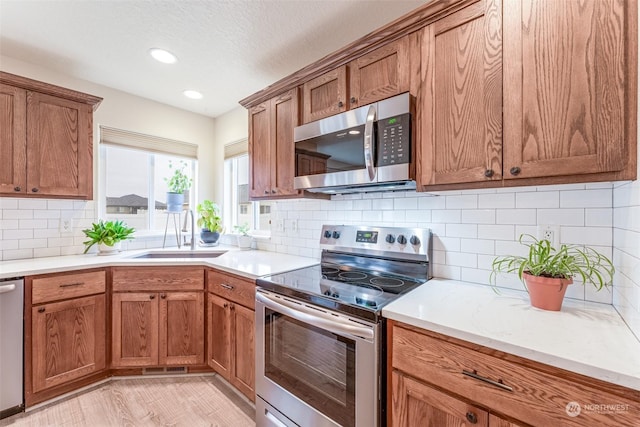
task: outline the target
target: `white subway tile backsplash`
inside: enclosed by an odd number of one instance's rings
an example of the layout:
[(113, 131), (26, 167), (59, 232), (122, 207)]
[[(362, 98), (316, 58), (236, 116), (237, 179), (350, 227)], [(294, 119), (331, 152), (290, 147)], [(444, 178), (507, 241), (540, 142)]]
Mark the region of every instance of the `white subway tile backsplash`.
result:
[(486, 239), (466, 239), (464, 238), (460, 240), (460, 248), (461, 252), (471, 253), (478, 254), (495, 254), (495, 241)]
[(61, 217), (61, 211), (59, 210), (34, 210), (33, 213), (33, 218), (36, 219), (56, 219)]
[(34, 236), (34, 231), (30, 229), (23, 229), (25, 230), (17, 229), (5, 229), (3, 232), (3, 238), (8, 240), (15, 239), (32, 239)]
[(19, 229), (46, 229), (48, 226), (48, 220), (44, 219), (38, 219), (32, 220), (30, 219), (22, 220), (23, 219), (19, 220)]
[(581, 226), (585, 225), (585, 209), (537, 209), (537, 224), (546, 225), (566, 225)]
[(452, 237), (434, 236), (432, 240), (433, 250), (439, 250), (447, 252), (459, 252), (461, 248), (461, 239)]
[(609, 207), (607, 208), (589, 208), (585, 209), (585, 226), (592, 226), (611, 227), (613, 224), (613, 209)]
[(599, 189), (595, 190), (582, 190), (560, 191), (560, 208), (571, 208), (576, 207), (587, 208), (610, 207), (612, 206), (612, 189)]
[(56, 256), (60, 256), (60, 248), (58, 247), (47, 247), (45, 248), (34, 248), (33, 253), (35, 258), (47, 257)]
[(16, 249), (14, 250), (3, 250), (3, 260), (12, 260), (29, 258), (33, 258), (34, 249)]
[(394, 205), (394, 201), (391, 199), (377, 199), (372, 201), (372, 209), (375, 210), (392, 210)]
[(478, 233), (477, 232), (478, 225), (474, 224), (446, 224), (446, 235), (453, 237), (459, 237), (476, 238)]
[(418, 198), (418, 209), (422, 210), (429, 209), (446, 209), (446, 197), (440, 196), (426, 196)]
[(476, 209), (478, 206), (478, 195), (474, 194), (464, 194), (460, 195), (446, 195), (446, 209)]
[(536, 224), (536, 209), (497, 209), (497, 224), (513, 224), (532, 225)]
[(560, 233), (560, 237), (561, 243), (590, 245), (611, 246), (613, 237), (610, 228), (602, 227), (581, 227), (561, 226)]
[(450, 266), (470, 267), (475, 268), (477, 267), (477, 255), (473, 253), (455, 252), (448, 252), (446, 255), (446, 264)]
[(394, 199), (394, 209), (396, 210), (418, 209), (418, 198), (416, 197), (404, 197), (406, 198), (402, 198)]
[(461, 223), (487, 224), (496, 224), (496, 213), (494, 209), (465, 209), (461, 211)]
[(3, 220), (12, 219), (33, 219), (33, 210), (29, 209), (19, 210), (21, 209), (3, 209)]
[(459, 280), (461, 279), (461, 267), (438, 264), (433, 265), (432, 273), (434, 277), (442, 278), (446, 279)]
[(19, 240), (19, 248), (22, 249), (46, 248), (48, 247), (48, 243), (46, 238), (41, 238), (39, 239), (23, 239)]
[(49, 209), (68, 210), (74, 210), (74, 201), (70, 200), (48, 200), (47, 208)]
[(524, 192), (516, 193), (516, 208), (559, 208), (559, 191), (547, 191), (541, 192), (531, 191), (529, 192)]
[(478, 238), (482, 239), (505, 240), (516, 240), (515, 225), (484, 225), (480, 224), (478, 227)]
[(10, 198), (0, 197), (0, 209), (4, 210), (9, 209), (18, 209), (18, 199), (12, 198)]
[(461, 222), (461, 210), (432, 210), (431, 213), (432, 218), (432, 222), (437, 223), (457, 223)]
[(3, 219), (1, 220), (0, 221), (0, 229), (5, 230), (19, 229), (19, 220), (15, 219)]
[(40, 199), (18, 199), (18, 209), (22, 210), (41, 209), (47, 209), (47, 201)]

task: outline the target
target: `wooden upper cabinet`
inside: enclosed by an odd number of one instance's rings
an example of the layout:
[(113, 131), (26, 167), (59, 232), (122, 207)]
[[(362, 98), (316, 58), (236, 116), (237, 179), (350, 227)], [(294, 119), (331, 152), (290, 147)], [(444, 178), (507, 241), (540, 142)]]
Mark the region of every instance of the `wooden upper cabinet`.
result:
[(636, 173), (636, 155), (637, 39), (637, 2), (588, 0), (579, 1), (513, 0), (504, 7), (504, 87), (505, 91), (504, 106), (505, 137), (504, 152), (504, 179), (588, 174), (627, 170), (627, 178), (634, 178)]
[(418, 105), (419, 135), (417, 174), (420, 185), (450, 184), (502, 179), (502, 49), (501, 0), (482, 0), (433, 23), (422, 30), (421, 74), (422, 90)]
[(26, 188), (26, 90), (3, 84), (0, 84), (0, 157), (2, 165), (0, 169), (0, 194), (19, 192), (23, 192)]
[(93, 111), (100, 102), (100, 98), (0, 71), (0, 152), (3, 164), (0, 174), (0, 196), (15, 196), (58, 197), (84, 199), (93, 199)]
[(354, 60), (349, 63), (349, 108), (354, 108), (368, 104), (408, 91), (410, 83), (410, 69), (409, 36), (405, 36), (397, 41), (390, 43)]
[(347, 66), (344, 65), (325, 73), (303, 84), (303, 123), (308, 123), (314, 121), (346, 111), (348, 107), (347, 78)]
[(250, 196), (255, 199), (261, 199), (285, 196), (295, 196), (301, 193), (293, 188), (295, 170), (295, 154), (293, 136), (294, 127), (299, 124), (299, 90), (295, 88), (250, 109), (249, 114), (250, 189)]
[(27, 96), (27, 193), (36, 193), (50, 195), (91, 198), (93, 182), (92, 166), (93, 158), (91, 106), (35, 92), (29, 92)]

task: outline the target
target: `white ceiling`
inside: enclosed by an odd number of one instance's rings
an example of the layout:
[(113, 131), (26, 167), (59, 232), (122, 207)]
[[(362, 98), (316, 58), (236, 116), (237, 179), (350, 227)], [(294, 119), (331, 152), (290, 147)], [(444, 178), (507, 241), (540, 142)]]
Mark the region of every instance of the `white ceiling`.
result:
[[(47, 67), (55, 71), (205, 115), (215, 117), (238, 106), (238, 101), (418, 7), (427, 1), (342, 0), (338, 1), (304, 0), (155, 0), (0, 0), (0, 55)], [(153, 47), (160, 47), (171, 51), (180, 58), (175, 65), (160, 64), (150, 57), (147, 50)], [(205, 94), (202, 100), (191, 100), (181, 95), (184, 89), (195, 89)]]

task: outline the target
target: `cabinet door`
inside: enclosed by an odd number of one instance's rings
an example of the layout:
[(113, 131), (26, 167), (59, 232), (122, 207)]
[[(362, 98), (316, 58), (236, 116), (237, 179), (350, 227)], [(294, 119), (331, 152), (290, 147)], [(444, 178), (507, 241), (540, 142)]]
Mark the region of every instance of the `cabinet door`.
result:
[(299, 125), (298, 90), (297, 88), (271, 100), (271, 122), (272, 120), (271, 132), (272, 150), (275, 154), (272, 159), (271, 170), (271, 184), (273, 188), (278, 196), (289, 195), (296, 195), (298, 192), (294, 189), (293, 184), (295, 173), (295, 160), (294, 137), (293, 138), (294, 127)]
[(192, 365), (204, 363), (204, 292), (168, 292), (160, 294), (159, 319), (159, 365)]
[(392, 427), (411, 427), (415, 426), (432, 427), (458, 427), (471, 424), (485, 427), (489, 425), (489, 414), (485, 411), (475, 407), (426, 385), (409, 377), (405, 376), (395, 370), (392, 374)]
[(502, 179), (502, 49), (501, 0), (484, 0), (473, 4), (426, 27), (423, 31), (421, 59), (422, 87), (422, 110), (421, 143), (418, 147), (418, 175), (421, 185), (459, 183)]
[(0, 171), (0, 194), (4, 193), (13, 194), (26, 192), (26, 91), (12, 86), (0, 84), (0, 157), (2, 164)]
[(254, 326), (255, 322), (255, 311), (236, 304), (232, 304), (230, 308), (232, 329), (232, 341), (231, 339), (232, 350), (231, 354), (232, 366), (231, 383), (250, 399), (255, 402), (255, 347), (254, 340), (255, 330)]
[(88, 199), (92, 198), (93, 177), (92, 115), (91, 106), (34, 92), (27, 92), (27, 193), (32, 194), (81, 197)]
[(32, 307), (32, 382), (33, 394), (54, 386), (60, 385), (101, 370), (105, 368), (106, 345), (105, 336), (105, 294), (91, 296)]
[(112, 367), (131, 367), (154, 366), (158, 365), (158, 308), (157, 293), (114, 293), (112, 299)]
[[(629, 68), (635, 67), (636, 48), (632, 53), (626, 49), (628, 28), (637, 18), (637, 2), (588, 0), (579, 1), (515, 0), (509, 2), (508, 14), (505, 7), (504, 84), (505, 89), (504, 108), (505, 135), (504, 154), (504, 174), (506, 179), (584, 174), (623, 170), (629, 160), (628, 144), (637, 137), (627, 134), (627, 121), (637, 119), (631, 116), (628, 97), (636, 98), (635, 76), (632, 80)], [(627, 43), (635, 47), (636, 29)]]
[(350, 93), (349, 103), (351, 109), (365, 105), (405, 92), (409, 90), (410, 74), (409, 41), (409, 37), (405, 36), (401, 39), (377, 49), (349, 63), (350, 83), (349, 89)]
[(231, 370), (231, 329), (230, 304), (228, 301), (213, 294), (209, 293), (208, 298), (208, 365), (229, 381)]
[(248, 147), (250, 155), (250, 196), (258, 198), (267, 196), (271, 194), (271, 132), (270, 103), (266, 102), (250, 109), (249, 114), (249, 142)]
[(339, 113), (347, 110), (347, 80), (346, 65), (324, 74), (303, 84), (303, 123), (307, 123)]

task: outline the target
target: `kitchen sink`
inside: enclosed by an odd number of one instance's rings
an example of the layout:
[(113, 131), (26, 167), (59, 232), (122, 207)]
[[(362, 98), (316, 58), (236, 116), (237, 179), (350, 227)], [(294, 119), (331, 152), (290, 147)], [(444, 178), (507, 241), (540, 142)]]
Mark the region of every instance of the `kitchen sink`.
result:
[(167, 258), (215, 258), (227, 252), (222, 250), (220, 251), (185, 251), (165, 252), (167, 251), (159, 252), (152, 252), (146, 253), (132, 257), (132, 259), (144, 259)]

